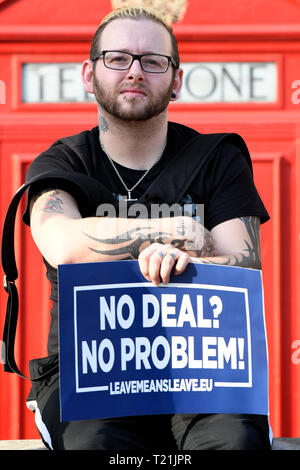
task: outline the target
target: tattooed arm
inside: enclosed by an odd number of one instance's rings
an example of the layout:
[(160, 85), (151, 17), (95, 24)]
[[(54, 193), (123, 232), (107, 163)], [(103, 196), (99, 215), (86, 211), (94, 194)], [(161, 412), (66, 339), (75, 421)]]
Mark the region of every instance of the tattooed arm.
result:
[(157, 285), (161, 282), (168, 283), (171, 273), (180, 274), (191, 261), (203, 263), (236, 265), (260, 269), (260, 250), (259, 219), (255, 217), (247, 217), (229, 220), (214, 227), (210, 233), (189, 217), (177, 217), (162, 219), (121, 219), (91, 217), (82, 219), (74, 199), (66, 192), (53, 189), (38, 195), (31, 201), (31, 229), (33, 237), (44, 258), (55, 268), (60, 264), (114, 260), (138, 259), (141, 271), (145, 278)]
[[(68, 193), (57, 189), (47, 189), (35, 196), (31, 202), (31, 215), (30, 222), (33, 238), (45, 259), (55, 268), (59, 264), (129, 259), (137, 259), (144, 249), (152, 245), (152, 251), (156, 248), (159, 254), (161, 245), (171, 254), (170, 259), (176, 254), (176, 260), (180, 258), (182, 266), (193, 256), (214, 256), (213, 240), (209, 232), (189, 217), (179, 217), (156, 219), (134, 219), (97, 217), (81, 218), (76, 202)], [(180, 262), (178, 268), (180, 272)]]
[[(241, 218), (232, 219), (220, 224), (211, 230), (211, 235), (215, 244), (215, 253), (209, 252), (204, 248), (202, 254), (198, 251), (195, 257), (184, 258), (184, 256), (180, 256), (179, 252), (173, 253), (172, 247), (151, 245), (143, 250), (139, 257), (139, 262), (141, 271), (145, 278), (157, 285), (161, 282), (168, 283), (173, 268), (175, 274), (180, 274), (191, 260), (196, 263), (216, 264), (247, 267), (257, 269), (261, 269), (260, 249), (260, 222), (258, 217), (243, 217)], [(204, 243), (210, 242), (209, 236), (204, 237)], [(187, 257), (187, 253), (183, 254)]]
[(220, 224), (213, 228), (211, 232), (215, 242), (216, 253), (216, 257), (206, 257), (192, 261), (200, 263), (219, 264), (245, 267), (257, 269), (261, 269), (260, 229), (260, 217), (250, 216), (233, 219)]

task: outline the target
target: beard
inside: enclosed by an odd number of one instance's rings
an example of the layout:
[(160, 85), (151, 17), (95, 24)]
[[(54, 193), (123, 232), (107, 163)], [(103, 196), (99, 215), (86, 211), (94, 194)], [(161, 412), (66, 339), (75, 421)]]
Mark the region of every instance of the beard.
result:
[[(125, 96), (121, 97), (119, 91), (115, 93), (111, 93), (101, 85), (99, 81), (94, 77), (93, 79), (94, 93), (96, 101), (106, 112), (115, 117), (125, 121), (146, 121), (162, 113), (168, 106), (171, 96), (173, 88), (173, 79), (170, 84), (170, 85), (160, 92), (155, 100), (152, 93), (147, 89), (147, 100), (142, 97), (131, 97), (129, 98)], [(144, 89), (140, 86), (137, 86), (137, 88)]]

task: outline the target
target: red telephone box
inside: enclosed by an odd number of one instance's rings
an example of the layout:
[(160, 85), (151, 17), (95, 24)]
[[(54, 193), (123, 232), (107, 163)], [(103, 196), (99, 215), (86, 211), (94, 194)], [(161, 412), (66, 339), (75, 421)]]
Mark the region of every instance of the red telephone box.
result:
[[(274, 435), (281, 437), (300, 437), (300, 431), (300, 290), (299, 280), (300, 256), (299, 236), (300, 230), (300, 1), (277, 0), (275, 9), (272, 0), (229, 0), (225, 2), (196, 0), (182, 1), (165, 3), (165, 9), (182, 6), (182, 12), (170, 12), (177, 21), (173, 25), (178, 39), (185, 79), (180, 101), (170, 105), (169, 118), (204, 132), (237, 132), (245, 139), (252, 155), (256, 185), (272, 219), (262, 227), (262, 252), (266, 323), (269, 348), (270, 388), (270, 420)], [(88, 56), (91, 38), (102, 17), (119, 2), (108, 1), (76, 1), (1, 0), (0, 5), (0, 223), (2, 227), (6, 210), (15, 191), (24, 181), (26, 170), (33, 158), (57, 139), (97, 125), (96, 105), (84, 92), (80, 83), (80, 63)], [(32, 241), (29, 229), (20, 222), (21, 207), (15, 235), (19, 278), (20, 308), (16, 352), (17, 363), (28, 374), (27, 364), (31, 358), (45, 355), (50, 308), (49, 291), (40, 254)], [(0, 370), (0, 439), (38, 438), (31, 412), (26, 409), (25, 400), (31, 386), (29, 382)], [(0, 328), (2, 332), (7, 296), (3, 289), (0, 295)]]

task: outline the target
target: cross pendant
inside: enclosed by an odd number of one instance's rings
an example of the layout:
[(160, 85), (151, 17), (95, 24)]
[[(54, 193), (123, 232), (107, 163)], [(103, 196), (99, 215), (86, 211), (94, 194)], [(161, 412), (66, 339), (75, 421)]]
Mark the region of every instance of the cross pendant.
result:
[(126, 197), (125, 195), (124, 200), (125, 200), (129, 202), (133, 202), (139, 200), (135, 198), (131, 198), (131, 191), (128, 191), (128, 196)]

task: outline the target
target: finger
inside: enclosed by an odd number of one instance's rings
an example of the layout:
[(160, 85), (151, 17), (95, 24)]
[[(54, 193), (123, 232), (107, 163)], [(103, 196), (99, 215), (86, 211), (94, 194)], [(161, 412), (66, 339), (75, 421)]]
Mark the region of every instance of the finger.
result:
[(171, 273), (176, 261), (180, 255), (180, 252), (176, 253), (177, 252), (168, 252), (170, 253), (166, 253), (161, 262), (160, 275), (161, 281), (165, 284), (169, 282)]
[(149, 280), (152, 282), (156, 285), (159, 285), (161, 282), (160, 271), (161, 273), (161, 267), (162, 261), (164, 257), (164, 254), (162, 250), (160, 250), (153, 253), (152, 253), (149, 259), (149, 266), (148, 264), (149, 274), (148, 272)]
[(146, 279), (150, 281), (149, 274), (149, 261), (152, 254), (160, 248), (163, 246), (159, 243), (155, 243), (150, 245), (141, 252), (138, 258), (139, 265), (141, 272)]
[(186, 268), (191, 261), (191, 257), (186, 253), (183, 253), (183, 251), (177, 259), (176, 266), (175, 264), (174, 274), (177, 275), (181, 274)]

